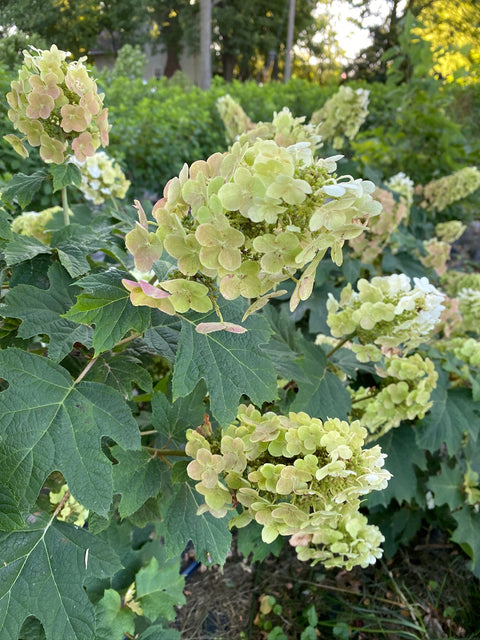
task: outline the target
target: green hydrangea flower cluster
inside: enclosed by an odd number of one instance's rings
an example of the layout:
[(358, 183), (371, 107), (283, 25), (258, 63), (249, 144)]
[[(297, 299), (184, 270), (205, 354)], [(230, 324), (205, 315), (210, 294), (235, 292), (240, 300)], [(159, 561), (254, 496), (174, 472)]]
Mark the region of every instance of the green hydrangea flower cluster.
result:
[(171, 279), (161, 282), (156, 286), (126, 281), (134, 305), (147, 304), (168, 313), (182, 313), (188, 310), (207, 311), (213, 307), (218, 290), (225, 299), (232, 300), (241, 296), (248, 299), (262, 298), (253, 309), (263, 304), (282, 281), (295, 278), (296, 271), (303, 271), (291, 299), (291, 309), (311, 295), (316, 267), (329, 248), (333, 262), (342, 264), (342, 248), (345, 241), (362, 233), (369, 218), (379, 214), (382, 206), (370, 196), (375, 187), (372, 182), (335, 175), (337, 158), (313, 159), (315, 140), (299, 124), (287, 111), (281, 111), (263, 132), (267, 136), (274, 135), (275, 139), (259, 139), (260, 129), (255, 129), (256, 140), (251, 142), (246, 133), (224, 154), (216, 153), (206, 161), (196, 161), (189, 169), (186, 164), (180, 174), (166, 185), (163, 198), (155, 204), (152, 214), (156, 222), (156, 232), (149, 231), (146, 217), (139, 209), (140, 221), (126, 237), (127, 248), (134, 255), (135, 265), (141, 272), (148, 272), (164, 250), (176, 260), (178, 269)]
[(335, 149), (342, 149), (344, 142), (344, 138), (351, 140), (355, 137), (368, 114), (369, 91), (361, 88), (355, 90), (350, 87), (342, 86), (337, 93), (327, 100), (323, 107), (312, 114), (310, 123), (319, 125), (319, 132), (323, 140), (330, 142)]
[(352, 345), (352, 349), (361, 357), (363, 351), (368, 350), (368, 356), (379, 359), (381, 355), (379, 347), (385, 350), (403, 347), (406, 351), (414, 348), (427, 339), (434, 329), (443, 309), (444, 295), (439, 291), (425, 278), (413, 278), (414, 287), (405, 274), (394, 274), (389, 276), (378, 276), (369, 281), (362, 279), (357, 282), (358, 293), (349, 284), (342, 290), (339, 302), (330, 293), (327, 303), (328, 316), (327, 321), (333, 336), (339, 338), (356, 335), (362, 346)]
[(225, 126), (228, 142), (232, 143), (242, 134), (256, 126), (254, 124), (239, 104), (228, 94), (225, 95), (219, 98), (216, 103), (217, 109)]
[[(57, 516), (59, 520), (72, 523), (79, 527), (83, 527), (89, 516), (89, 511), (85, 507), (75, 500), (71, 492)], [(67, 484), (63, 484), (58, 492), (49, 491), (49, 500), (51, 504), (55, 506), (60, 503), (69, 489)]]
[(452, 353), (459, 359), (463, 361), (467, 364), (473, 367), (480, 367), (480, 342), (476, 339), (471, 337), (469, 338), (457, 336), (447, 341), (440, 343), (438, 343), (437, 348), (442, 351), (448, 350)]
[(462, 236), (467, 227), (459, 220), (451, 220), (446, 222), (438, 223), (435, 228), (435, 234), (441, 241), (446, 242), (452, 244)]
[(397, 193), (404, 198), (407, 206), (409, 210), (413, 201), (414, 191), (414, 183), (404, 172), (400, 172), (390, 177), (385, 183), (388, 188), (392, 191)]
[(24, 51), (24, 63), (18, 74), (18, 80), (11, 82), (11, 91), (7, 95), (7, 100), (10, 107), (8, 115), (15, 128), (26, 136), (21, 139), (12, 134), (4, 137), (20, 155), (27, 158), (28, 152), (23, 143), (26, 139), (32, 147), (40, 147), (40, 155), (45, 163), (62, 164), (68, 155), (73, 153), (78, 161), (83, 162), (88, 157), (92, 156), (100, 145), (107, 146), (109, 128), (107, 120), (108, 111), (103, 106), (103, 94), (98, 93), (96, 82), (90, 77), (87, 68), (83, 65), (86, 58), (66, 63), (69, 54), (52, 45), (51, 50), (39, 50), (32, 47), (31, 52)]
[(368, 525), (365, 518), (359, 514), (360, 497), (374, 490), (384, 489), (391, 474), (383, 468), (385, 456), (378, 445), (368, 449), (362, 449), (367, 432), (357, 421), (350, 424), (337, 418), (321, 421), (302, 412), (284, 416), (269, 412), (262, 414), (253, 406), (240, 405), (237, 420), (223, 431), (220, 439), (206, 438), (197, 430), (187, 430), (186, 453), (193, 458), (187, 468), (188, 476), (197, 481), (196, 489), (205, 499), (205, 504), (199, 507), (198, 513), (209, 512), (216, 517), (223, 517), (240, 506), (241, 511), (231, 519), (230, 526), (243, 527), (253, 520), (262, 525), (262, 539), (269, 544), (280, 535), (291, 536), (300, 558), (349, 569), (356, 565), (366, 566), (382, 555), (379, 545), (384, 539), (377, 527)]
[(466, 167), (452, 174), (430, 182), (423, 189), (424, 202), (422, 204), (427, 210), (431, 211), (435, 210), (439, 212), (443, 211), (449, 205), (468, 196), (480, 187), (480, 172), (477, 167)]
[(126, 178), (119, 164), (104, 152), (97, 152), (92, 156), (86, 158), (84, 162), (79, 162), (75, 157), (69, 161), (79, 167), (82, 175), (80, 189), (84, 194), (87, 199), (98, 205), (103, 203), (106, 198), (114, 197), (122, 200), (125, 196), (131, 183)]
[(352, 417), (359, 420), (361, 425), (368, 429), (375, 439), (380, 437), (391, 429), (399, 426), (401, 422), (407, 420), (422, 419), (433, 404), (429, 397), (436, 386), (438, 375), (433, 363), (429, 358), (422, 358), (420, 354), (416, 353), (410, 356), (400, 356), (394, 355), (385, 359), (382, 367), (377, 366), (377, 372), (383, 379), (377, 389), (368, 389), (361, 387), (355, 390), (351, 390), (353, 410)]
[(49, 244), (51, 234), (45, 230), (46, 225), (50, 222), (56, 213), (62, 211), (62, 208), (58, 206), (54, 206), (43, 210), (41, 212), (27, 211), (18, 216), (12, 221), (11, 228), (14, 232), (24, 235), (34, 237), (45, 244)]
[(464, 288), (458, 294), (459, 311), (462, 317), (462, 329), (466, 332), (470, 332), (479, 335), (480, 333), (480, 289)]
[(442, 288), (444, 289), (449, 296), (454, 297), (463, 289), (471, 289), (480, 290), (480, 273), (467, 273), (451, 269), (447, 271), (447, 273), (442, 276), (441, 281)]
[(395, 248), (390, 239), (392, 234), (398, 227), (401, 222), (408, 217), (409, 209), (406, 204), (405, 198), (401, 197), (399, 201), (394, 199), (392, 192), (378, 187), (373, 194), (373, 198), (382, 204), (382, 215), (372, 218), (365, 232), (353, 239), (349, 240), (349, 244), (353, 251), (353, 256), (359, 258), (366, 264), (372, 264), (382, 253), (387, 243), (393, 251)]

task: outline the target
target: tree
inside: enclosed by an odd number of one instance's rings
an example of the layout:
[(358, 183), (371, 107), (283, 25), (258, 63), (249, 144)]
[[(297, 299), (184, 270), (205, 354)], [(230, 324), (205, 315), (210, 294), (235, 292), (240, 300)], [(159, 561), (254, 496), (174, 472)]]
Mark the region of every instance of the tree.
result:
[(200, 63), (201, 67), (200, 80), (200, 87), (207, 90), (210, 86), (212, 73), (211, 56), (211, 22), (212, 4), (211, 0), (200, 0)]

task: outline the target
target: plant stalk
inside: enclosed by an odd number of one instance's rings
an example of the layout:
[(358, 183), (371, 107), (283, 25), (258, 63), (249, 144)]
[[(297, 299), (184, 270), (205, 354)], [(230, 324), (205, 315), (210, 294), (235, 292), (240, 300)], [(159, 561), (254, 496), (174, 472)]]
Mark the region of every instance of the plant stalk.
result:
[(69, 206), (68, 203), (67, 187), (65, 185), (61, 190), (63, 213), (64, 225), (67, 226), (70, 224)]

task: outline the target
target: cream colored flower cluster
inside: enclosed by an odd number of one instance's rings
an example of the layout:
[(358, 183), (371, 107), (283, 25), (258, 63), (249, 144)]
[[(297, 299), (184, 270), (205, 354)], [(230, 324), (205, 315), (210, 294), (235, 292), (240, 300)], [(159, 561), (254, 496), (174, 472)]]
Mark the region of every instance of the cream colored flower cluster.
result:
[(104, 152), (97, 152), (92, 156), (87, 158), (82, 163), (73, 157), (70, 161), (74, 164), (79, 167), (82, 177), (80, 189), (84, 194), (87, 199), (98, 205), (103, 203), (106, 198), (114, 197), (122, 200), (125, 196), (131, 183), (126, 178), (119, 164)]
[(360, 423), (376, 438), (380, 437), (391, 429), (399, 426), (401, 422), (407, 420), (422, 419), (432, 406), (431, 395), (436, 386), (438, 376), (433, 363), (429, 358), (422, 358), (420, 354), (416, 353), (410, 356), (402, 356), (394, 355), (385, 358), (383, 366), (377, 366), (377, 373), (381, 378), (379, 387), (374, 389), (361, 387), (351, 391), (352, 399), (352, 417), (359, 419)]
[(255, 126), (240, 105), (228, 94), (219, 98), (216, 103), (217, 109), (224, 124), (226, 130), (228, 142), (232, 143), (242, 134), (253, 128)]
[(368, 449), (362, 449), (367, 432), (356, 420), (350, 424), (335, 418), (323, 422), (302, 412), (284, 416), (269, 412), (262, 414), (252, 406), (240, 405), (236, 422), (223, 431), (220, 439), (207, 438), (196, 430), (187, 431), (186, 453), (193, 458), (187, 468), (188, 475), (197, 482), (196, 489), (206, 500), (197, 513), (209, 512), (216, 517), (224, 517), (228, 512), (236, 513), (230, 522), (230, 526), (243, 527), (253, 520), (262, 525), (262, 539), (268, 543), (280, 536), (290, 536), (300, 558), (349, 569), (356, 565), (365, 567), (381, 555), (379, 544), (384, 540), (377, 527), (368, 524), (359, 511), (361, 496), (386, 487), (390, 473), (383, 469), (385, 456), (378, 445)]
[(368, 114), (369, 91), (361, 88), (355, 90), (350, 87), (345, 86), (341, 86), (338, 92), (331, 97), (324, 105), (321, 109), (313, 113), (311, 119), (311, 123), (319, 125), (319, 132), (323, 140), (330, 142), (335, 149), (341, 149), (344, 143), (344, 138), (351, 140), (355, 137)]
[(435, 229), (436, 237), (422, 243), (427, 254), (421, 257), (421, 261), (423, 265), (429, 268), (433, 268), (438, 276), (444, 275), (447, 270), (447, 264), (450, 257), (451, 249), (451, 244), (461, 237), (466, 228), (464, 224), (457, 220), (454, 220), (437, 224)]
[(428, 210), (441, 212), (449, 205), (468, 196), (480, 187), (480, 172), (477, 167), (466, 167), (452, 174), (430, 182), (423, 189), (424, 202), (421, 204)]
[(103, 95), (98, 93), (97, 86), (83, 63), (86, 58), (70, 62), (65, 61), (69, 54), (52, 45), (51, 50), (39, 50), (32, 47), (30, 51), (24, 51), (24, 63), (18, 74), (18, 79), (11, 83), (11, 91), (6, 95), (10, 108), (7, 114), (17, 130), (25, 135), (22, 139), (12, 134), (4, 137), (20, 155), (27, 158), (28, 152), (23, 143), (26, 139), (32, 147), (40, 147), (40, 155), (45, 163), (62, 164), (72, 152), (81, 163), (94, 154), (97, 147), (108, 145), (108, 134), (107, 109), (103, 108)]
[[(413, 278), (413, 287), (410, 280), (405, 274), (395, 274), (388, 276), (378, 276), (370, 280), (360, 279), (357, 284), (358, 292), (349, 284), (342, 290), (339, 302), (330, 293), (327, 303), (328, 316), (327, 321), (333, 336), (339, 338), (355, 334), (361, 344), (366, 346), (373, 354), (377, 351), (379, 360), (381, 354), (379, 347), (385, 350), (402, 348), (406, 350), (410, 350), (426, 340), (433, 331), (443, 309), (444, 295), (439, 291), (425, 278)], [(357, 348), (353, 345), (354, 350), (361, 352), (363, 347)]]
[(342, 264), (342, 248), (345, 241), (362, 233), (369, 218), (379, 214), (382, 205), (372, 199), (373, 183), (335, 174), (337, 158), (313, 159), (314, 140), (286, 110), (274, 117), (273, 130), (266, 126), (266, 139), (259, 138), (260, 129), (252, 143), (246, 133), (224, 154), (216, 153), (206, 161), (197, 161), (190, 167), (184, 166), (179, 176), (169, 181), (164, 190), (164, 196), (153, 208), (156, 230), (150, 232), (145, 215), (140, 210), (140, 222), (126, 237), (126, 244), (141, 272), (149, 272), (155, 259), (160, 258), (164, 250), (177, 261), (178, 275), (153, 287), (150, 283), (125, 281), (133, 304), (153, 306), (167, 313), (182, 313), (190, 309), (203, 312), (212, 308), (217, 289), (228, 301), (240, 297), (261, 299), (255, 308), (264, 303), (282, 281), (296, 278), (297, 272), (302, 272), (290, 301), (292, 309), (311, 295), (316, 268), (329, 248), (333, 262)]
[(400, 172), (390, 177), (385, 183), (388, 188), (393, 191), (397, 193), (404, 198), (408, 209), (409, 210), (413, 201), (414, 189), (414, 183), (404, 172)]
[(480, 336), (480, 289), (464, 288), (459, 291), (457, 298), (459, 305), (459, 311), (462, 317), (462, 329), (466, 332), (473, 333)]
[(62, 211), (61, 207), (56, 206), (45, 209), (40, 212), (29, 211), (25, 212), (18, 216), (12, 221), (11, 228), (14, 232), (24, 235), (34, 237), (45, 244), (49, 244), (51, 234), (45, 230), (46, 225), (51, 221), (56, 213)]

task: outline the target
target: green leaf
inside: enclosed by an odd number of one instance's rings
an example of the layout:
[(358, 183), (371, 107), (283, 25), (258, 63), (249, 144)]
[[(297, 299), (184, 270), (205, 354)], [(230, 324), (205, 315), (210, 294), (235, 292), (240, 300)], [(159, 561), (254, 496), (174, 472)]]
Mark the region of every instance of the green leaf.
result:
[(465, 505), (459, 510), (455, 511), (452, 515), (458, 525), (451, 537), (452, 541), (456, 542), (471, 559), (470, 568), (475, 575), (480, 579), (480, 538), (479, 534), (480, 528), (480, 514), (475, 512), (472, 507)]
[(5, 260), (9, 267), (27, 260), (31, 259), (40, 254), (51, 254), (52, 252), (50, 248), (35, 238), (14, 233), (13, 232), (11, 241), (9, 241), (3, 249)]
[(140, 601), (145, 616), (154, 622), (159, 616), (173, 622), (176, 616), (175, 607), (187, 603), (183, 591), (185, 579), (179, 574), (178, 561), (162, 563), (161, 568), (155, 556), (146, 567), (141, 569), (136, 576), (136, 599)]
[(450, 468), (446, 462), (442, 462), (439, 474), (430, 477), (427, 483), (427, 487), (433, 492), (435, 499), (435, 505), (439, 506), (446, 503), (452, 511), (464, 504), (464, 498), (461, 492), (461, 488), (463, 484), (464, 475), (458, 463), (455, 467)]
[(185, 444), (185, 433), (188, 428), (195, 428), (202, 423), (206, 410), (205, 402), (206, 390), (205, 385), (202, 380), (196, 387), (192, 393), (185, 397), (177, 399), (172, 405), (162, 392), (156, 392), (152, 399), (152, 424), (158, 432), (157, 445), (167, 442), (174, 447), (183, 447)]
[(386, 489), (379, 491), (374, 491), (368, 495), (368, 506), (382, 505), (387, 507), (392, 499), (396, 499), (400, 506), (404, 500), (410, 503), (417, 494), (417, 479), (415, 466), (422, 470), (426, 470), (426, 462), (425, 453), (416, 445), (414, 429), (409, 425), (404, 424), (399, 427), (391, 430), (376, 442), (381, 446), (382, 452), (388, 454), (384, 466), (393, 476), (389, 481)]
[(108, 577), (120, 569), (121, 565), (115, 553), (101, 541), (83, 529), (55, 520), (47, 520), (31, 516), (31, 525), (19, 531), (0, 534), (0, 638), (17, 639), (23, 622), (30, 615), (34, 616), (42, 623), (47, 640), (90, 640), (94, 637), (95, 625), (94, 610), (82, 586), (88, 576)]
[(45, 634), (43, 628), (41, 624), (37, 619), (33, 617), (28, 617), (25, 621), (20, 631), (20, 640), (45, 640)]
[(50, 173), (53, 178), (53, 191), (54, 193), (63, 188), (72, 185), (78, 187), (81, 185), (81, 171), (75, 164), (66, 162), (60, 165), (50, 165)]
[(50, 243), (52, 247), (56, 249), (61, 263), (72, 277), (77, 277), (90, 271), (90, 265), (87, 259), (88, 255), (99, 250), (106, 239), (106, 232), (105, 227), (101, 226), (95, 228), (87, 227), (76, 223), (72, 223), (52, 233)]
[(191, 539), (194, 545), (197, 560), (205, 564), (213, 563), (223, 565), (231, 546), (231, 534), (228, 528), (229, 514), (221, 519), (214, 518), (210, 513), (196, 515), (198, 507), (203, 503), (203, 499), (189, 482), (186, 481), (173, 487), (175, 493), (167, 509), (164, 522), (159, 525), (159, 533), (164, 536), (167, 557), (178, 557)]
[[(258, 316), (250, 316), (244, 324), (248, 331), (239, 335), (223, 331), (207, 334), (196, 333), (195, 326), (201, 322), (214, 322), (219, 320), (214, 313), (204, 314), (189, 314), (190, 320), (182, 319), (182, 325), (174, 367), (172, 387), (174, 400), (192, 392), (199, 380), (204, 379), (210, 396), (212, 415), (223, 425), (230, 423), (236, 418), (240, 397), (245, 394), (258, 406), (277, 397), (276, 377), (272, 362), (263, 352), (260, 345), (267, 343), (271, 332), (265, 319)], [(243, 314), (245, 305), (241, 301), (237, 300), (229, 303), (223, 302), (221, 310), (225, 321), (239, 323)]]
[[(433, 392), (431, 398), (433, 405), (426, 417), (417, 423), (415, 431), (418, 446), (427, 450), (432, 453), (441, 448), (442, 444), (446, 444), (449, 455), (452, 456), (458, 451), (465, 433), (469, 435), (473, 441), (477, 440), (479, 429), (480, 402), (473, 402), (471, 391), (465, 388), (451, 388), (447, 390), (439, 380), (437, 387)], [(442, 373), (442, 381), (446, 376)]]
[(151, 320), (151, 324), (145, 333), (144, 340), (149, 347), (156, 353), (166, 358), (170, 363), (174, 362), (177, 349), (178, 339), (180, 332), (181, 325), (179, 319), (173, 316), (170, 316), (155, 309), (152, 309)]
[(128, 278), (129, 274), (113, 268), (101, 273), (88, 276), (77, 282), (87, 293), (83, 293), (77, 296), (77, 303), (64, 315), (67, 319), (84, 324), (94, 324), (93, 346), (96, 355), (112, 348), (131, 330), (141, 333), (149, 326), (150, 316), (150, 309), (146, 307), (135, 307), (130, 303), (129, 293), (123, 286), (121, 282), (122, 278)]
[(133, 635), (135, 626), (135, 613), (128, 607), (122, 605), (122, 599), (119, 593), (113, 589), (106, 589), (102, 598), (95, 606), (96, 630), (95, 640), (123, 640), (126, 633)]
[(114, 493), (122, 494), (118, 509), (119, 513), (122, 518), (129, 516), (139, 509), (149, 498), (154, 496), (158, 493), (161, 486), (163, 470), (166, 465), (146, 451), (125, 451), (116, 446), (112, 448), (111, 454), (119, 461), (113, 468), (113, 481)]
[(278, 557), (285, 543), (285, 537), (279, 536), (271, 543), (264, 543), (261, 536), (263, 527), (255, 521), (252, 521), (245, 527), (238, 529), (237, 536), (237, 549), (247, 560), (251, 554), (250, 562), (261, 562), (271, 554)]
[(24, 526), (24, 521), (21, 514), (18, 509), (13, 493), (6, 487), (0, 484), (0, 531), (11, 531), (20, 528)]
[(79, 291), (78, 287), (71, 287), (72, 281), (66, 272), (59, 263), (55, 263), (48, 269), (48, 275), (50, 286), (48, 290), (40, 289), (30, 285), (17, 285), (8, 292), (5, 298), (4, 316), (18, 318), (23, 321), (18, 331), (18, 337), (28, 338), (41, 334), (47, 334), (50, 339), (48, 350), (48, 354), (51, 359), (57, 362), (61, 361), (71, 350), (75, 342), (83, 343), (86, 347), (91, 347), (91, 328), (81, 325), (61, 317), (75, 301), (75, 293)]
[(8, 389), (0, 393), (0, 482), (6, 484), (25, 508), (33, 504), (47, 476), (56, 469), (63, 474), (75, 498), (86, 507), (102, 515), (107, 514), (113, 496), (112, 465), (101, 450), (101, 438), (106, 435), (126, 449), (138, 449), (140, 444), (138, 428), (121, 394), (102, 384), (82, 381), (76, 385), (66, 370), (43, 357), (12, 348), (0, 352), (0, 376), (10, 383)]
[(139, 636), (139, 640), (180, 640), (181, 636), (180, 632), (174, 629), (166, 628), (162, 625), (156, 625), (151, 626), (147, 629)]
[(273, 332), (269, 342), (262, 349), (271, 359), (276, 371), (279, 376), (288, 380), (303, 381), (307, 381), (305, 373), (299, 365), (297, 360), (302, 356), (301, 349), (301, 345), (303, 341), (301, 332), (291, 320), (291, 316), (284, 306), (280, 313), (272, 306), (266, 306), (263, 311), (263, 315), (267, 320)]
[(22, 209), (28, 205), (39, 190), (47, 176), (47, 172), (42, 169), (30, 175), (20, 173), (13, 177), (9, 182), (2, 190), (2, 199), (5, 201), (10, 203), (16, 200)]
[(346, 420), (351, 406), (350, 395), (339, 378), (326, 369), (327, 359), (322, 348), (304, 339), (301, 344), (304, 355), (299, 361), (299, 365), (304, 373), (306, 381), (298, 381), (298, 392), (291, 406), (291, 410), (296, 412), (303, 411), (311, 416), (324, 420), (335, 417)]
[(136, 383), (138, 387), (147, 393), (153, 393), (153, 388), (152, 377), (142, 364), (141, 360), (136, 357), (125, 352), (119, 354), (108, 352), (101, 355), (87, 374), (84, 379), (103, 383), (116, 389), (121, 392), (124, 396), (131, 398), (132, 392), (132, 386)]

